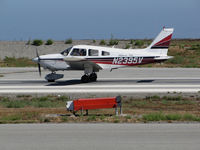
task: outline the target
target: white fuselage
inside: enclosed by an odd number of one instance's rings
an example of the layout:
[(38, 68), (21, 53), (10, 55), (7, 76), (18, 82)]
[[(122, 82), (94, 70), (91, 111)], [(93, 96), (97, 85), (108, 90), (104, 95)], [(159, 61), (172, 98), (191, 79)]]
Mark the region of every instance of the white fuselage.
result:
[[(74, 69), (80, 70), (85, 69), (80, 66), (82, 61), (86, 60), (90, 60), (94, 62), (99, 65), (102, 69), (108, 69), (119, 68), (123, 67), (139, 65), (144, 64), (144, 60), (147, 58), (152, 58), (152, 60), (148, 63), (152, 63), (153, 59), (154, 58), (158, 58), (163, 57), (163, 59), (168, 59), (169, 57), (160, 53), (158, 54), (157, 52), (153, 53), (148, 52), (147, 48), (143, 49), (122, 49), (106, 47), (93, 46), (85, 45), (78, 45), (71, 48), (71, 49), (66, 56), (60, 53), (56, 54), (41, 55), (40, 58), (40, 62), (41, 66), (52, 71), (65, 70), (76, 70)], [(73, 49), (83, 49), (87, 50), (85, 56), (74, 56), (72, 55)], [(89, 56), (89, 49), (93, 49), (98, 51), (98, 55), (96, 56)], [(103, 51), (109, 53), (105, 56), (102, 55)], [(67, 62), (65, 60), (66, 58), (71, 60)], [(102, 61), (108, 59), (109, 59), (110, 57), (110, 61)], [(78, 62), (74, 63), (74, 61), (80, 61), (80, 65)], [(37, 58), (32, 59), (37, 62)]]

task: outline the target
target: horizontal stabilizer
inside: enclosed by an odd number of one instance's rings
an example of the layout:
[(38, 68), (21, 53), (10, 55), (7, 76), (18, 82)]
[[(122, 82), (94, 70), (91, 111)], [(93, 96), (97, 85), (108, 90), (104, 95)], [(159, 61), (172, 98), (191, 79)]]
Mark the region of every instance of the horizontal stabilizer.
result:
[(156, 60), (167, 60), (173, 58), (173, 56), (162, 56), (154, 58)]

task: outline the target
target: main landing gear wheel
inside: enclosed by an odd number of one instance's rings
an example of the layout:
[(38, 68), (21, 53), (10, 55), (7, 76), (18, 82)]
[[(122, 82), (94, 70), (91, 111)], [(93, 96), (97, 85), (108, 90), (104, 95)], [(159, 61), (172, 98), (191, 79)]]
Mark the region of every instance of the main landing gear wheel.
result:
[(81, 77), (81, 81), (84, 83), (91, 82), (95, 82), (97, 79), (97, 74), (95, 73), (93, 73), (89, 75), (84, 75)]
[(96, 82), (97, 78), (97, 74), (96, 73), (92, 73), (91, 75), (90, 73), (89, 79), (90, 77), (90, 81), (95, 82)]
[(88, 75), (84, 75), (81, 77), (81, 81), (84, 83), (90, 82), (89, 81), (89, 76)]

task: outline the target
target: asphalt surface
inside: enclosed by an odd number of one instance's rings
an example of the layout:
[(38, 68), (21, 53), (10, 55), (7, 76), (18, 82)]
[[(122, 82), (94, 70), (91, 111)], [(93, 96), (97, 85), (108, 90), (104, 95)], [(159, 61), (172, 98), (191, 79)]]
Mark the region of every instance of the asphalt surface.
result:
[(10, 124), (0, 125), (0, 149), (5, 150), (62, 150), (64, 149), (75, 150), (79, 149), (84, 150), (100, 150), (104, 149), (127, 150), (133, 149), (142, 150), (185, 150), (199, 150), (200, 144), (200, 124), (185, 124), (181, 123), (179, 124), (14, 124)]
[(80, 78), (83, 74), (83, 71), (73, 71), (57, 72), (60, 73), (64, 73), (64, 78), (53, 83), (49, 83), (45, 81), (44, 76), (50, 72), (44, 70), (42, 73), (42, 77), (39, 77), (37, 70), (37, 68), (1, 68), (0, 73), (5, 77), (0, 77), (0, 94), (13, 93), (17, 94), (32, 93), (64, 93), (69, 95), (78, 94), (103, 94), (107, 95), (112, 94), (114, 95), (119, 94), (146, 93), (195, 93), (199, 93), (200, 89), (200, 68), (126, 68), (114, 70), (111, 72), (107, 70), (100, 71), (98, 74), (98, 81), (90, 83), (81, 83)]

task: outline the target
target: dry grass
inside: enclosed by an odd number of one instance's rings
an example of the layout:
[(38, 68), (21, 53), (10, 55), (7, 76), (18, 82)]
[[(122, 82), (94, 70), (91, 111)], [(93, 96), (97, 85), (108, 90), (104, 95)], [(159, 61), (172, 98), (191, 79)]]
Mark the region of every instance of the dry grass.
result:
[[(38, 107), (38, 105), (27, 105), (20, 108), (7, 108), (2, 101), (1, 97), (0, 104), (0, 123), (33, 123), (54, 122), (58, 123), (63, 122), (102, 122), (121, 123), (125, 122), (132, 123), (136, 122), (157, 121), (165, 121), (169, 122), (178, 121), (200, 121), (199, 117), (200, 117), (200, 97), (193, 98), (171, 97), (164, 97), (154, 96), (152, 97), (148, 97), (143, 99), (127, 98), (123, 98), (123, 110), (124, 116), (115, 116), (115, 110), (113, 109), (89, 110), (89, 116), (83, 115), (78, 111), (76, 116), (72, 115), (72, 113), (68, 112), (65, 107), (65, 103), (62, 98), (60, 101), (63, 102), (63, 105), (58, 105), (55, 107), (49, 107), (49, 104), (45, 107)], [(54, 99), (59, 102), (58, 98), (49, 96), (45, 98), (38, 98), (38, 102), (43, 101), (49, 101), (49, 100), (53, 103)], [(28, 102), (35, 97), (28, 97), (28, 100), (24, 97), (18, 97), (13, 101), (23, 101), (25, 98)], [(156, 117), (156, 120), (151, 119)], [(161, 119), (158, 119), (160, 115)]]
[(0, 67), (36, 67), (36, 63), (34, 63), (31, 59), (25, 58), (19, 58), (11, 57), (7, 57), (5, 58), (1, 61), (0, 62)]

